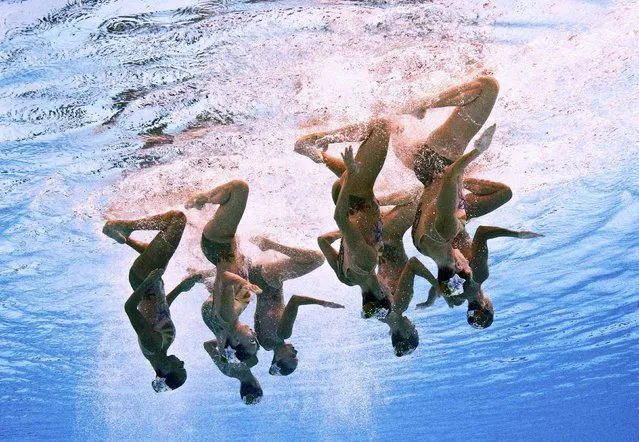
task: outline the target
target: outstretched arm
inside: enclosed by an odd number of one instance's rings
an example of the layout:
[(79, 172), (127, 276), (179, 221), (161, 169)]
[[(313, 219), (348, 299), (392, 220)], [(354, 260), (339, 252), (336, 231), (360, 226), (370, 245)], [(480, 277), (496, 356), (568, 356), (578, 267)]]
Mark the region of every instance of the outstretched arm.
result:
[(471, 269), (473, 273), (473, 279), (479, 284), (483, 283), (489, 276), (488, 261), (488, 251), (487, 240), (499, 237), (530, 238), (542, 237), (544, 235), (529, 231), (516, 231), (498, 227), (490, 226), (479, 226), (473, 239), (472, 250), (472, 258), (470, 262)]
[(214, 297), (215, 307), (221, 318), (228, 323), (234, 323), (238, 318), (238, 311), (236, 307), (235, 291), (226, 289), (223, 287), (227, 284), (239, 285), (247, 292), (252, 292), (258, 295), (263, 291), (256, 285), (252, 284), (247, 280), (236, 274), (226, 271), (222, 274), (222, 284), (216, 286), (221, 293)]
[(322, 253), (325, 257), (327, 262), (333, 270), (340, 281), (344, 282), (340, 271), (338, 262), (339, 258), (339, 253), (333, 248), (332, 243), (339, 239), (342, 237), (341, 233), (339, 230), (331, 232), (322, 235), (318, 237), (318, 245)]
[(432, 274), (416, 257), (411, 257), (409, 260), (403, 270), (394, 294), (394, 309), (399, 312), (404, 312), (408, 307), (413, 296), (414, 278), (417, 275), (427, 280), (431, 285), (435, 286), (437, 283), (437, 279)]
[(278, 336), (284, 340), (289, 338), (292, 334), (293, 327), (298, 311), (300, 305), (317, 305), (329, 308), (344, 308), (343, 305), (310, 297), (297, 295), (293, 295), (290, 299), (279, 322), (278, 329)]
[(215, 276), (217, 270), (213, 269), (208, 270), (200, 271), (189, 271), (190, 275), (185, 278), (166, 296), (167, 303), (170, 307), (177, 297), (179, 295), (184, 292), (188, 291), (193, 288), (196, 283), (203, 282), (207, 278)]
[(346, 166), (341, 158), (328, 154), (324, 152), (320, 152), (320, 156), (322, 161), (330, 171), (334, 173), (337, 177), (341, 177), (341, 176), (346, 170)]
[(288, 246), (278, 243), (270, 239), (263, 235), (259, 235), (251, 239), (262, 251), (272, 250), (287, 256), (287, 258), (262, 265), (262, 275), (269, 284), (275, 287), (279, 287), (285, 280), (292, 279), (302, 276), (314, 270), (323, 264), (324, 258), (321, 252), (307, 249)]

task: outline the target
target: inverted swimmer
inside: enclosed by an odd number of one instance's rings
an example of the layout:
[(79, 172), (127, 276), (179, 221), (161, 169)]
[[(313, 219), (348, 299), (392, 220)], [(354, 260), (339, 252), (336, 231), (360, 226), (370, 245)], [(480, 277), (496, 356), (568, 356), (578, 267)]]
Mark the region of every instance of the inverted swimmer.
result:
[(253, 374), (247, 364), (240, 362), (229, 362), (228, 358), (220, 353), (217, 340), (211, 340), (204, 343), (204, 348), (218, 368), (225, 376), (234, 378), (240, 381), (240, 395), (245, 404), (250, 405), (259, 403), (263, 395), (263, 391), (259, 382)]
[(489, 277), (488, 260), (488, 240), (500, 237), (529, 238), (535, 238), (543, 235), (528, 231), (517, 231), (491, 226), (479, 226), (471, 242), (467, 233), (459, 239), (461, 251), (469, 263), (471, 271), (470, 275), (466, 275), (464, 281), (452, 290), (438, 291), (434, 287), (430, 290), (428, 300), (417, 305), (418, 308), (427, 307), (433, 304), (438, 295), (442, 295), (450, 307), (459, 306), (468, 300), (467, 317), (468, 324), (476, 328), (487, 328), (492, 324), (494, 317), (494, 311), (492, 303), (488, 296), (483, 292), (482, 284)]
[[(383, 227), (379, 205), (373, 192), (373, 187), (386, 157), (389, 137), (388, 126), (384, 120), (376, 120), (367, 127), (367, 134), (355, 157), (350, 146), (343, 153), (343, 169), (333, 171), (341, 176), (333, 187), (333, 196), (335, 203), (334, 217), (339, 231), (321, 235), (318, 239), (319, 246), (337, 277), (343, 283), (350, 286), (358, 285), (362, 291), (363, 313), (365, 317), (384, 316), (390, 310), (389, 289), (379, 283), (375, 270), (383, 244)], [(339, 252), (335, 250), (331, 244), (341, 237)]]
[(254, 320), (255, 328), (259, 342), (265, 350), (272, 350), (274, 354), (269, 373), (273, 375), (289, 376), (298, 366), (297, 351), (292, 344), (285, 342), (292, 335), (293, 327), (300, 305), (315, 305), (331, 308), (343, 308), (342, 305), (306, 296), (293, 295), (285, 305), (283, 295), (283, 281), (300, 277), (318, 268), (324, 261), (323, 255), (319, 252), (280, 244), (260, 234), (251, 240), (263, 251), (271, 250), (283, 254), (285, 258), (262, 263), (258, 262), (249, 270), (249, 279), (262, 288), (262, 293), (258, 296)]
[[(449, 88), (435, 96), (409, 102), (385, 116), (390, 134), (390, 140), (396, 155), (405, 166), (413, 171), (424, 187), (424, 199), (433, 199), (444, 169), (460, 157), (464, 152), (468, 144), (487, 120), (496, 101), (499, 90), (498, 80), (491, 76), (481, 76), (471, 81)], [(295, 151), (312, 159), (317, 162), (323, 162), (334, 171), (335, 158), (325, 153), (330, 143), (362, 141), (365, 124), (354, 124), (336, 130), (311, 134), (300, 138), (295, 144)], [(401, 118), (401, 114), (408, 114), (422, 120), (428, 109), (448, 107), (456, 107), (446, 121), (425, 137), (418, 135), (421, 130), (413, 130), (410, 123)]]
[[(192, 288), (196, 281), (193, 277), (186, 278), (166, 296), (162, 276), (181, 239), (186, 223), (186, 216), (178, 211), (170, 211), (166, 213), (137, 220), (121, 220), (107, 221), (102, 232), (119, 243), (128, 245), (140, 254), (134, 262), (129, 273), (129, 280), (134, 291), (125, 303), (125, 311), (138, 337), (138, 343), (143, 354), (155, 370), (156, 378), (152, 383), (154, 390), (159, 392), (177, 389), (185, 382), (187, 376), (183, 361), (173, 355), (167, 355), (168, 349), (175, 339), (175, 327), (171, 319), (169, 308), (179, 294)], [(130, 238), (131, 233), (137, 230), (160, 230), (149, 244)]]
[[(381, 282), (391, 290), (392, 294), (391, 299), (392, 307), (389, 314), (381, 320), (389, 326), (391, 334), (391, 340), (396, 356), (400, 357), (412, 353), (417, 347), (419, 343), (419, 335), (415, 326), (404, 314), (412, 300), (414, 280), (415, 275), (423, 277), (431, 284), (436, 284), (436, 278), (414, 257), (409, 260), (406, 254), (403, 243), (403, 237), (406, 231), (411, 227), (417, 208), (419, 200), (416, 196), (409, 193), (394, 195), (390, 200), (399, 199), (391, 210), (385, 211), (382, 215), (384, 226), (383, 238), (384, 246), (380, 257), (377, 275)], [(389, 205), (385, 202), (382, 200), (382, 205)]]
[(471, 180), (466, 182), (476, 184), (476, 186), (466, 186), (475, 192), (467, 196), (463, 196), (463, 174), (467, 166), (489, 147), (495, 129), (494, 125), (487, 129), (475, 143), (475, 148), (448, 166), (440, 182), (439, 190), (435, 200), (426, 199), (423, 194), (415, 219), (411, 234), (415, 246), (420, 252), (434, 260), (438, 268), (438, 279), (440, 291), (446, 292), (450, 280), (455, 274), (470, 275), (470, 269), (466, 260), (454, 243), (455, 238), (465, 230), (465, 224), (473, 217), (480, 216), (498, 208), (510, 199), (512, 194), (507, 186), (485, 180)]
[(240, 180), (232, 180), (209, 191), (194, 195), (185, 202), (185, 207), (201, 209), (207, 204), (219, 204), (214, 216), (204, 227), (201, 242), (202, 251), (209, 261), (216, 266), (217, 271), (214, 282), (206, 284), (211, 296), (202, 304), (202, 316), (204, 321), (216, 336), (219, 354), (231, 363), (236, 359), (253, 367), (257, 362), (256, 356), (259, 346), (255, 332), (239, 321), (239, 317), (249, 303), (251, 293), (259, 294), (261, 289), (248, 281), (249, 260), (240, 253), (235, 236), (236, 231), (245, 209), (249, 191), (248, 184)]

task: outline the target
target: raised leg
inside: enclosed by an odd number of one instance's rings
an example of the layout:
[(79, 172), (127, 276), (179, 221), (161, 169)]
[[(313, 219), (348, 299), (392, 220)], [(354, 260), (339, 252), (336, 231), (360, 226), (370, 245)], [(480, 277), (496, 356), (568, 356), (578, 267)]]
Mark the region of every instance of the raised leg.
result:
[(355, 160), (359, 166), (359, 171), (351, 177), (350, 189), (350, 194), (363, 198), (374, 198), (373, 187), (378, 175), (382, 168), (386, 158), (390, 136), (390, 132), (389, 123), (385, 120), (380, 119), (369, 122), (369, 133), (360, 146), (355, 156)]
[(230, 242), (234, 236), (245, 209), (248, 197), (249, 189), (248, 185), (245, 181), (239, 180), (232, 180), (209, 191), (197, 194), (189, 198), (185, 204), (186, 208), (194, 207), (200, 210), (206, 203), (219, 204), (219, 206), (213, 217), (204, 227), (203, 234), (208, 240), (215, 242)]
[[(135, 290), (152, 271), (161, 268), (166, 268), (180, 242), (186, 223), (186, 217), (182, 212), (173, 210), (166, 213), (137, 220), (122, 220), (108, 221), (103, 228), (104, 233), (122, 243), (128, 244), (133, 248), (142, 252), (133, 264), (130, 271), (130, 283)], [(151, 242), (147, 244), (130, 239), (131, 233), (137, 230), (159, 230), (159, 232)]]
[(482, 216), (495, 210), (509, 201), (512, 197), (512, 191), (509, 186), (502, 183), (481, 179), (470, 178), (466, 178), (463, 182), (463, 187), (472, 193), (465, 197), (466, 207), (465, 209), (468, 220)]
[(382, 214), (383, 230), (383, 238), (385, 242), (392, 242), (401, 241), (405, 233), (411, 226), (414, 220), (418, 206), (420, 201), (418, 197), (413, 198), (405, 204), (397, 205), (390, 210)]
[(262, 251), (272, 250), (287, 256), (285, 258), (263, 264), (262, 269), (264, 279), (270, 284), (277, 287), (287, 280), (297, 278), (306, 274), (314, 270), (323, 264), (324, 260), (323, 254), (318, 251), (289, 246), (278, 243), (270, 239), (263, 235), (259, 235), (251, 239)]
[(480, 284), (484, 282), (489, 277), (488, 260), (488, 251), (487, 240), (499, 237), (530, 238), (542, 237), (543, 235), (528, 231), (516, 231), (498, 227), (488, 226), (479, 226), (474, 236), (472, 246), (472, 256), (470, 264), (473, 274), (473, 279)]
[(421, 112), (428, 107), (432, 108), (452, 106), (457, 106), (445, 122), (431, 133), (422, 145), (426, 145), (431, 149), (452, 160), (459, 158), (463, 153), (471, 139), (476, 135), (488, 118), (495, 103), (499, 90), (498, 82), (493, 76), (482, 76), (470, 82), (447, 89), (433, 99), (426, 100), (412, 105), (411, 113)]

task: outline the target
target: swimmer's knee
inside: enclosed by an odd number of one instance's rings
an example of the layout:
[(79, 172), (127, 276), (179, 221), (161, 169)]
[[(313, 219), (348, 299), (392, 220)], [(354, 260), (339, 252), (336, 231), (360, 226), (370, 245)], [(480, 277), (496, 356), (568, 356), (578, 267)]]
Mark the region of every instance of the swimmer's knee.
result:
[(504, 202), (505, 203), (511, 200), (513, 195), (512, 189), (509, 186), (505, 185), (504, 184), (504, 188), (501, 192), (503, 196)]
[(186, 215), (182, 212), (178, 210), (172, 210), (166, 213), (171, 219), (171, 224), (178, 224), (182, 226), (185, 226), (187, 221)]
[(481, 84), (482, 94), (498, 95), (499, 90), (499, 84), (496, 78), (492, 76), (480, 76), (475, 81)]
[(235, 192), (248, 195), (249, 190), (249, 186), (247, 182), (243, 180), (236, 179), (230, 181), (229, 184), (232, 187), (234, 194)]
[(375, 118), (370, 121), (370, 127), (372, 132), (384, 133), (385, 134), (390, 133), (390, 122), (388, 119), (384, 118)]

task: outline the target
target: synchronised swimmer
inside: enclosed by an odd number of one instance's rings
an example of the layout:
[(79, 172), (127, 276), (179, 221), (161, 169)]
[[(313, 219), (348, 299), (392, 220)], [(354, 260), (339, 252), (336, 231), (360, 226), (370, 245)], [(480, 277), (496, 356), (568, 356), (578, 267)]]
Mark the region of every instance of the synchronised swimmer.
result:
[[(319, 251), (281, 244), (262, 234), (250, 239), (263, 251), (273, 251), (280, 257), (276, 260), (252, 260), (241, 251), (235, 234), (247, 204), (250, 186), (242, 180), (233, 180), (187, 198), (184, 208), (202, 210), (208, 205), (219, 206), (202, 231), (201, 250), (211, 265), (201, 270), (188, 269), (188, 276), (166, 295), (162, 275), (179, 244), (186, 224), (186, 216), (178, 210), (137, 220), (110, 220), (104, 225), (103, 233), (140, 253), (130, 269), (129, 280), (134, 291), (125, 304), (125, 310), (138, 338), (140, 349), (155, 371), (154, 390), (159, 392), (177, 389), (187, 380), (183, 361), (167, 352), (176, 335), (169, 308), (179, 294), (202, 282), (210, 294), (201, 308), (202, 319), (216, 338), (204, 342), (204, 348), (223, 375), (240, 380), (240, 395), (247, 405), (259, 402), (264, 392), (251, 369), (257, 364), (259, 348), (273, 352), (269, 375), (289, 376), (298, 366), (297, 351), (289, 341), (300, 305), (313, 305), (329, 308), (345, 308), (338, 303), (295, 294), (285, 303), (283, 282), (312, 272), (326, 261), (342, 284), (361, 288), (363, 318), (376, 318), (388, 326), (395, 355), (399, 357), (412, 353), (419, 345), (418, 329), (405, 314), (414, 294), (415, 275), (425, 279), (430, 285), (427, 299), (416, 307), (430, 307), (441, 296), (451, 308), (467, 303), (467, 323), (476, 328), (487, 328), (494, 322), (493, 304), (481, 287), (488, 276), (488, 240), (496, 237), (535, 238), (538, 233), (481, 225), (471, 240), (465, 228), (469, 221), (498, 209), (512, 198), (512, 189), (502, 183), (465, 176), (466, 167), (490, 147), (496, 126), (490, 126), (477, 138), (473, 149), (464, 155), (467, 146), (488, 119), (500, 89), (495, 78), (486, 75), (446, 90), (436, 96), (412, 101), (372, 120), (302, 137), (295, 144), (294, 150), (325, 166), (338, 177), (330, 191), (336, 206), (333, 215), (337, 230), (318, 236)], [(399, 160), (414, 172), (422, 186), (376, 197), (373, 188), (386, 159), (390, 142)], [(424, 139), (409, 139), (401, 116), (406, 114), (422, 120), (429, 108), (454, 107), (448, 119)], [(407, 257), (402, 238), (409, 229), (416, 249), (437, 264), (437, 276), (433, 275), (417, 257)], [(257, 300), (253, 329), (239, 320), (254, 294)], [(349, 145), (340, 157), (327, 154), (329, 143), (362, 142), (356, 152)], [(130, 238), (136, 230), (160, 231), (149, 244)], [(339, 249), (332, 246), (339, 239)]]

